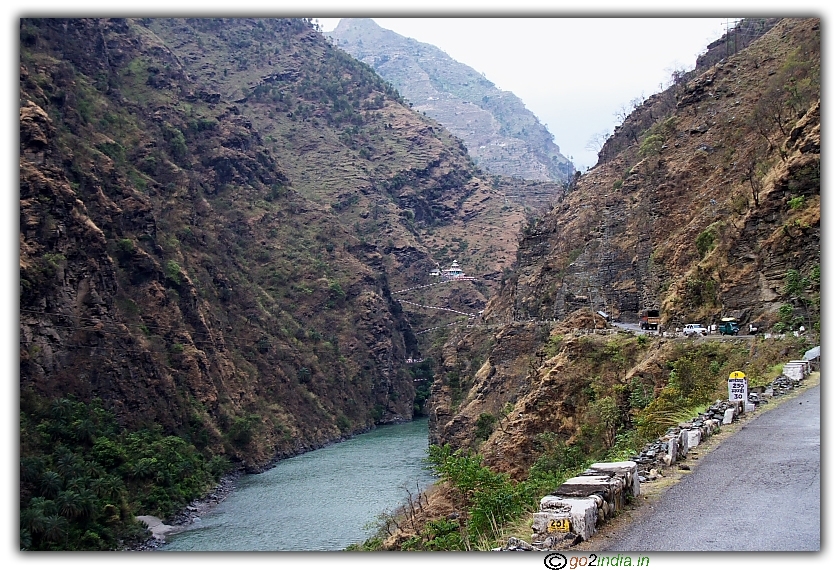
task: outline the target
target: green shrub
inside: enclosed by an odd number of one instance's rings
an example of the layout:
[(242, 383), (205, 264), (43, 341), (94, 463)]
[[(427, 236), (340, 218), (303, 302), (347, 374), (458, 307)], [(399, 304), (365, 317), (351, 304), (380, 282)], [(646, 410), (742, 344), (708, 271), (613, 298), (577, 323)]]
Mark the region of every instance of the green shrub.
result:
[(100, 143), (97, 147), (101, 152), (116, 162), (121, 163), (125, 161), (125, 148), (120, 144), (113, 141)]
[(803, 207), (805, 202), (805, 196), (795, 196), (788, 201), (787, 204), (790, 210), (797, 210)]
[(248, 414), (248, 416), (236, 417), (227, 435), (231, 442), (238, 446), (243, 446), (248, 444), (252, 439), (257, 427), (261, 421), (261, 417), (256, 414)]
[(381, 404), (377, 403), (372, 409), (370, 413), (372, 420), (376, 423), (380, 421), (384, 415), (385, 407)]
[(719, 223), (713, 223), (706, 228), (699, 234), (695, 240), (695, 244), (701, 257), (704, 258), (714, 247), (719, 231)]
[(660, 134), (651, 134), (644, 139), (641, 144), (639, 150), (639, 154), (644, 157), (655, 155), (660, 153), (665, 141), (665, 137)]
[(165, 276), (176, 285), (180, 285), (181, 281), (181, 267), (177, 262), (173, 260), (168, 260), (165, 265)]
[(142, 535), (142, 529), (134, 519), (134, 514), (149, 514), (166, 517), (209, 489), (215, 480), (212, 466), (194, 446), (177, 436), (165, 435), (158, 426), (133, 432), (119, 427), (112, 413), (105, 410), (98, 399), (87, 404), (70, 397), (48, 401), (28, 392), (21, 393), (20, 430), (22, 444), (20, 456), (20, 522), (21, 548), (29, 550), (117, 550), (119, 541)]
[(476, 423), (475, 432), (475, 441), (486, 441), (493, 432), (497, 419), (493, 414), (484, 412), (480, 415)]
[(349, 419), (343, 414), (339, 414), (336, 420), (336, 425), (342, 433), (346, 432), (350, 429), (352, 425)]
[(119, 253), (125, 255), (129, 255), (133, 254), (135, 250), (135, 246), (133, 240), (126, 238), (122, 238), (117, 241), (117, 249)]
[(164, 124), (164, 138), (168, 141), (171, 154), (177, 160), (183, 159), (187, 155), (188, 149), (185, 138), (181, 130), (168, 123)]
[(513, 483), (507, 474), (496, 473), (488, 467), (482, 466), (482, 456), (457, 450), (453, 452), (449, 444), (442, 446), (429, 446), (429, 461), (436, 474), (449, 481), (461, 494), (468, 509), (467, 534), (470, 542), (474, 544), (486, 539), (496, 537), (502, 525), (514, 519), (531, 507), (534, 499), (532, 491), (527, 485)]

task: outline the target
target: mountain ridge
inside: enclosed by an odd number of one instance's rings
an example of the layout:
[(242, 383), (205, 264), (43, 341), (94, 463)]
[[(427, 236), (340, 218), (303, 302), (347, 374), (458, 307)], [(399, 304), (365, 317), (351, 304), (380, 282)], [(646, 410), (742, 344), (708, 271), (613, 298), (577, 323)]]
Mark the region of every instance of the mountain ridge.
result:
[[(474, 328), (455, 331), (443, 349), (429, 403), (431, 442), (463, 457), (476, 452), (481, 465), (537, 493), (550, 494), (567, 469), (584, 469), (584, 462), (626, 458), (700, 407), (726, 395), (727, 370), (743, 370), (753, 386), (763, 386), (778, 376), (778, 364), (820, 343), (820, 106), (820, 19), (787, 17), (747, 45), (646, 100), (619, 126), (595, 167), (586, 172), (552, 210), (523, 228), (516, 264)], [(446, 528), (471, 529), (473, 512), (486, 519), (495, 488), (476, 486), (472, 500), (458, 494), (453, 472), (449, 483), (428, 497), (435, 510), (418, 524), (437, 524), (455, 509), (460, 517)], [(405, 527), (383, 542), (383, 547), (430, 549), (446, 539), (467, 549), (456, 531), (431, 536)], [(734, 337), (711, 336), (695, 340), (679, 335), (683, 323), (714, 324), (724, 317), (734, 318), (743, 333)], [(635, 323), (642, 309), (660, 309), (660, 333), (622, 332), (608, 321)], [(506, 504), (492, 510), (497, 525), (523, 515)], [(491, 543), (511, 535), (486, 533)], [(746, 336), (751, 324), (759, 334)]]
[(384, 78), (392, 83), (413, 105), (416, 110), (433, 117), (464, 141), (478, 165), (490, 173), (527, 179), (568, 183), (574, 173), (574, 166), (560, 152), (548, 131), (514, 93), (497, 89), (493, 83), (471, 68), (454, 60), (438, 48), (400, 35), (380, 27), (370, 19), (345, 19), (340, 21), (334, 31), (325, 34), (335, 41), (336, 45), (369, 65)]
[[(304, 20), (115, 18), (111, 19), (21, 19), (20, 118), (20, 262), (21, 390), (49, 399), (73, 393), (86, 400), (101, 396), (123, 426), (161, 425), (167, 431), (202, 440), (209, 453), (226, 453), (251, 469), (383, 422), (407, 420), (417, 413), (412, 369), (404, 361), (421, 353), (414, 332), (442, 322), (440, 317), (401, 306), (390, 292), (429, 282), (429, 272), (457, 255), (470, 274), (484, 275), (486, 281), (466, 281), (440, 291), (429, 304), (482, 308), (489, 283), (514, 258), (514, 234), (526, 211), (476, 172), (462, 145), (437, 124), (412, 111), (370, 70), (331, 46)], [(250, 436), (234, 438), (230, 429), (247, 426)]]

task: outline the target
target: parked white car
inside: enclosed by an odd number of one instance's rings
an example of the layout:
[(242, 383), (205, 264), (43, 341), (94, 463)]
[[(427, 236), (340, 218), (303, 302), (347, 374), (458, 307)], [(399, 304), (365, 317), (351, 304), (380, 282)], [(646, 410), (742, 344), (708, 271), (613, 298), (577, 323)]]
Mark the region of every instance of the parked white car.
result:
[(700, 335), (704, 336), (708, 334), (707, 328), (700, 324), (688, 324), (683, 327), (683, 331), (682, 331), (685, 336), (689, 336)]

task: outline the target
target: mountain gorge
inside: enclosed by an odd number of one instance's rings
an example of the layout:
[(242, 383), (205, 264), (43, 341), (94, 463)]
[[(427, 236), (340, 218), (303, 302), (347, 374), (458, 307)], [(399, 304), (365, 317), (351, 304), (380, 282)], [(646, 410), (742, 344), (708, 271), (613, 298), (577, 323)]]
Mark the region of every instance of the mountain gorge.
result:
[[(204, 441), (215, 453), (228, 452), (253, 467), (371, 425), (375, 421), (411, 417), (414, 388), (402, 364), (417, 342), (390, 290), (376, 247), (357, 238), (334, 215), (292, 188), (295, 183), (247, 116), (191, 82), (176, 55), (145, 27), (131, 21), (37, 21), (23, 23), (21, 90), (21, 389), (49, 397), (71, 393), (82, 399), (101, 397), (126, 426), (155, 425)], [(283, 22), (276, 32), (293, 38), (313, 33), (305, 23)], [(233, 425), (247, 426), (248, 437), (229, 438)]]
[[(433, 441), (470, 443), (478, 416), (515, 417), (498, 413), (508, 404), (514, 416), (519, 405), (549, 385), (574, 393), (581, 374), (566, 369), (590, 370), (589, 357), (569, 330), (605, 328), (602, 317), (584, 315), (596, 309), (617, 320), (634, 321), (642, 308), (660, 308), (665, 329), (673, 330), (687, 322), (704, 322), (729, 315), (756, 324), (761, 332), (787, 330), (796, 325), (819, 328), (820, 210), (820, 157), (819, 22), (815, 20), (783, 20), (750, 46), (643, 102), (616, 132), (636, 131), (623, 148), (605, 147), (600, 161), (550, 213), (527, 228), (520, 243), (518, 267), (482, 316), (487, 328), (453, 338), (445, 349), (443, 376), (435, 385)], [(615, 381), (624, 386), (651, 364), (652, 354), (643, 350), (619, 357), (625, 363)], [(574, 435), (584, 404), (566, 410), (567, 438)], [(649, 387), (660, 391), (664, 377)], [(538, 323), (557, 320), (556, 327)], [(545, 420), (531, 419), (545, 429)]]
[[(716, 398), (726, 398), (726, 371), (744, 369), (752, 385), (760, 386), (776, 377), (775, 365), (820, 342), (820, 22), (816, 19), (784, 19), (762, 28), (757, 20), (744, 20), (741, 25), (762, 31), (717, 60), (705, 56), (697, 69), (678, 77), (672, 87), (640, 103), (603, 147), (598, 164), (583, 175), (550, 212), (528, 224), (519, 243), (517, 263), (473, 329), (455, 331), (444, 347), (430, 401), (430, 435), (450, 479), (432, 495), (426, 521), (387, 536), (384, 547), (432, 549), (449, 538), (462, 550), (483, 537), (504, 538), (501, 521), (513, 521), (526, 506), (592, 461), (629, 458), (641, 445)], [(757, 336), (707, 338), (696, 342), (676, 334), (686, 322), (714, 323), (724, 316), (758, 329)], [(473, 500), (458, 491), (465, 483), (450, 471), (472, 454), (486, 467), (517, 482), (470, 487)], [(619, 331), (605, 319), (635, 323), (642, 309), (658, 309), (663, 320), (657, 337)], [(511, 498), (523, 493), (528, 498), (491, 506), (503, 487)], [(475, 532), (476, 522), (491, 516), (498, 526)], [(456, 525), (441, 522), (452, 509), (461, 513)], [(712, 45), (720, 55), (721, 42)]]
[[(515, 121), (486, 140), (526, 132), (531, 154), (514, 160), (525, 168), (502, 176), (470, 157), (472, 140), (446, 128), (404, 86), (384, 73), (401, 61), (420, 78), (408, 52), (419, 51), (443, 71), (426, 98), (451, 93), (474, 113), (491, 112), (466, 92), (443, 90), (444, 79), (466, 73), (422, 44), (402, 43), (405, 57), (359, 62), (322, 36), (307, 19), (119, 18), (20, 20), (20, 258), (21, 545), (38, 549), (115, 548), (139, 511), (166, 516), (201, 492), (231, 464), (257, 471), (276, 461), (384, 423), (407, 420), (429, 410), (432, 442), (483, 454), (487, 465), (519, 481), (550, 461), (599, 453), (638, 434), (655, 435), (659, 420), (715, 396), (721, 369), (739, 365), (759, 380), (770, 364), (805, 341), (745, 339), (697, 346), (673, 339), (610, 334), (601, 315), (632, 322), (642, 308), (659, 308), (667, 328), (729, 316), (767, 331), (820, 330), (820, 23), (818, 19), (744, 20), (751, 42), (713, 44), (696, 71), (680, 75), (672, 87), (640, 104), (604, 145), (597, 166), (567, 185), (568, 164), (520, 104), (473, 76), (470, 92), (498, 98)], [(456, 259), (473, 279), (433, 287), (429, 273)], [(428, 516), (452, 514), (451, 488), (443, 488)], [(370, 23), (342, 21), (347, 35)], [(468, 511), (459, 506), (454, 528), (467, 523)], [(392, 536), (391, 548), (400, 548), (409, 534)], [(431, 400), (424, 397), (434, 371)]]
[[(21, 104), (21, 251), (22, 387), (53, 393), (61, 386), (108, 396), (127, 420), (157, 422), (184, 429), (190, 413), (219, 440), (218, 418), (256, 412), (254, 396), (261, 391), (295, 391), (300, 405), (322, 419), (299, 423), (281, 407), (273, 412), (277, 425), (261, 425), (263, 451), (253, 461), (370, 425), (373, 407), (381, 418), (411, 418), (412, 387), (402, 362), (418, 353), (417, 340), (390, 291), (426, 282), (430, 271), (457, 253), (464, 266), (492, 277), (512, 260), (516, 230), (497, 232), (495, 226), (517, 228), (525, 212), (477, 176), (463, 146), (438, 125), (410, 111), (397, 94), (366, 68), (330, 46), (306, 22), (266, 20), (147, 20), (22, 21)], [(452, 289), (470, 305), (483, 306), (484, 295), (471, 283)], [(71, 368), (92, 367), (92, 376), (58, 380), (69, 359), (82, 359)], [(135, 383), (151, 374), (156, 378), (155, 400)], [(303, 435), (302, 426), (323, 423), (329, 415), (332, 428)], [(345, 383), (336, 405), (332, 396), (333, 382)], [(270, 388), (262, 383), (267, 376), (280, 383)]]
[[(181, 495), (162, 498), (150, 489), (185, 476), (166, 469), (129, 434), (140, 433), (200, 452), (206, 458), (226, 458), (251, 470), (383, 423), (406, 420), (422, 412), (423, 400), (412, 363), (430, 345), (415, 333), (452, 319), (399, 302), (393, 292), (430, 283), (429, 272), (457, 258), (474, 279), (435, 289), (414, 301), (455, 309), (461, 319), (484, 308), (492, 283), (515, 258), (516, 233), (525, 219), (526, 207), (508, 200), (504, 185), (478, 173), (462, 143), (433, 121), (411, 110), (399, 94), (363, 64), (330, 45), (309, 21), (266, 19), (115, 19), (21, 19), (20, 27), (20, 351), (22, 502), (28, 543), (42, 548), (71, 528), (95, 548), (114, 544), (109, 524), (129, 524), (136, 508), (164, 515), (201, 487), (202, 475)], [(93, 499), (90, 485), (59, 472), (57, 452), (78, 469), (123, 477), (129, 496)], [(56, 494), (43, 495), (46, 476), (60, 496), (84, 492), (89, 498), (82, 519), (95, 527), (80, 527), (56, 509)], [(113, 503), (119, 514), (93, 516), (95, 500)], [(96, 451), (96, 441), (124, 447), (106, 457)]]
[(341, 20), (335, 30), (326, 34), (341, 48), (369, 65), (394, 86), (412, 104), (414, 109), (435, 119), (465, 143), (476, 163), (489, 173), (530, 180), (552, 181), (564, 184), (569, 182), (575, 171), (571, 162), (561, 154), (550, 133), (513, 93), (500, 90), (482, 75), (468, 66), (454, 60), (437, 47), (404, 37), (378, 26), (373, 20), (346, 18)]

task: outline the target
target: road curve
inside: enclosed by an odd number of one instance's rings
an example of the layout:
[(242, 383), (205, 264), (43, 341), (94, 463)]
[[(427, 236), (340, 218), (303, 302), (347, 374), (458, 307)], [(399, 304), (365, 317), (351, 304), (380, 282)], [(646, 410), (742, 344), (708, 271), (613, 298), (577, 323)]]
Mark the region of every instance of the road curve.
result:
[(697, 464), (694, 471), (664, 493), (662, 498), (637, 524), (620, 532), (617, 538), (602, 546), (603, 550), (616, 552), (673, 551), (820, 551), (820, 386), (817, 385), (775, 408), (760, 415), (726, 440)]

